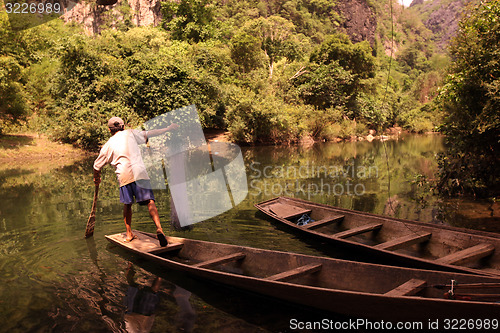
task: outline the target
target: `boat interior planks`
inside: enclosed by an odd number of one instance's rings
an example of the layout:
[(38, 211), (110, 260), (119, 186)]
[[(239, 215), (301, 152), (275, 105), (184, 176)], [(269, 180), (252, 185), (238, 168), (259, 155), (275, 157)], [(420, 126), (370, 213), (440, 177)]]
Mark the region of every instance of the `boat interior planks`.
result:
[(485, 232), (442, 225), (406, 220), (340, 208), (299, 199), (284, 197), (278, 197), (254, 205), (259, 210), (276, 221), (291, 227), (297, 231), (330, 243), (343, 250), (355, 250), (366, 255), (372, 261), (409, 267), (442, 270), (485, 275), (500, 276), (500, 234)]
[(283, 272), (274, 275), (266, 278), (266, 279), (274, 281), (289, 281), (301, 276), (309, 274), (316, 272), (320, 270), (322, 266), (322, 264), (310, 264), (299, 267)]
[(237, 253), (236, 253), (209, 260), (204, 261), (196, 264), (193, 266), (197, 267), (206, 268), (224, 264), (229, 262), (243, 259), (246, 255), (243, 253), (239, 252)]
[(387, 296), (411, 296), (415, 295), (425, 287), (427, 283), (425, 281), (417, 279), (412, 279), (386, 293), (384, 294)]
[(382, 223), (374, 223), (372, 224), (368, 224), (349, 229), (338, 233), (334, 233), (336, 234), (332, 235), (338, 238), (346, 238), (368, 232), (373, 231), (379, 230), (383, 225)]
[(304, 214), (310, 214), (312, 210), (306, 209), (302, 209), (299, 207), (297, 207), (290, 205), (278, 203), (269, 207), (269, 211), (273, 214), (284, 217), (285, 218), (291, 218), (303, 215)]
[(391, 250), (395, 250), (403, 248), (412, 245), (417, 244), (428, 241), (431, 237), (433, 233), (414, 233), (387, 241), (374, 246), (374, 247), (378, 249)]
[(465, 262), (470, 261), (477, 260), (486, 257), (490, 255), (495, 251), (495, 247), (491, 244), (486, 244), (482, 243), (484, 244), (479, 244), (463, 250), (456, 252), (450, 254), (444, 257), (437, 259), (437, 262), (449, 264), (454, 264), (458, 265)]
[(339, 216), (336, 216), (332, 217), (324, 218), (318, 221), (312, 222), (305, 225), (304, 224), (304, 229), (314, 230), (315, 229), (334, 223), (339, 223), (343, 221), (344, 217), (343, 215)]

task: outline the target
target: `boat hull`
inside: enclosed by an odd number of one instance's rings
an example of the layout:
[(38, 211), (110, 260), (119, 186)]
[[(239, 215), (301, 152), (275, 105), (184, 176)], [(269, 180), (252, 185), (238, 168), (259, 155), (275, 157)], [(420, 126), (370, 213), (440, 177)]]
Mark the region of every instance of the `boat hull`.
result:
[[(440, 270), (500, 277), (500, 235), (491, 233), (393, 218), (314, 203), (299, 199), (279, 197), (255, 205), (256, 208), (275, 221), (290, 228), (298, 233), (303, 234), (315, 239), (328, 242), (341, 250), (362, 255), (366, 258), (379, 263), (424, 269)], [(296, 213), (308, 211), (314, 216), (315, 212), (320, 219), (324, 220), (337, 217), (341, 217), (336, 221), (317, 228), (297, 225), (296, 216), (286, 217), (282, 209), (281, 215), (273, 213), (272, 208), (278, 204), (285, 207), (292, 206), (297, 208)], [(367, 228), (358, 234), (342, 238), (350, 231), (345, 225), (352, 227), (351, 230), (362, 229), (364, 225), (371, 225), (379, 228), (371, 230)], [(467, 259), (453, 258), (453, 254), (468, 255)], [(477, 253), (464, 253), (466, 249), (476, 250)], [(399, 246), (399, 248), (391, 248), (391, 241), (393, 246)]]
[[(457, 318), (488, 319), (496, 318), (500, 312), (500, 304), (491, 302), (467, 301), (415, 296), (403, 296), (397, 297), (384, 295), (408, 279), (421, 279), (426, 281), (430, 287), (435, 284), (445, 283), (454, 279), (463, 283), (500, 283), (500, 279), (456, 273), (401, 268), (318, 257), (275, 251), (171, 237), (167, 237), (169, 243), (182, 244), (182, 248), (160, 254), (153, 254), (136, 245), (147, 236), (153, 240), (156, 235), (137, 232), (139, 239), (129, 243), (123, 242), (121, 234), (106, 236), (109, 241), (127, 250), (170, 269), (181, 271), (197, 277), (306, 306), (358, 318), (366, 318), (374, 320), (398, 321), (419, 320), (426, 324), (428, 320)], [(287, 281), (274, 281), (268, 276), (276, 276), (275, 273), (297, 268), (306, 265), (322, 265), (322, 270)], [(243, 260), (205, 268), (198, 265), (217, 257), (223, 257), (231, 253), (240, 253), (245, 255)], [(427, 288), (424, 293), (434, 296), (441, 295), (444, 291)], [(495, 293), (489, 288), (481, 292)]]

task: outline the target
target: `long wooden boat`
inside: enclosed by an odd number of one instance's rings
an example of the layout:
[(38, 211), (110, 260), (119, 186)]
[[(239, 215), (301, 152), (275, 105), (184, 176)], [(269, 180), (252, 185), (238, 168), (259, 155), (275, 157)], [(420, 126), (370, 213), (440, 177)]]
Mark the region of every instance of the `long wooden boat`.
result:
[(169, 246), (159, 248), (156, 235), (138, 231), (134, 231), (137, 238), (130, 242), (124, 242), (125, 233), (106, 236), (109, 241), (125, 249), (169, 268), (185, 272), (201, 278), (315, 308), (359, 318), (378, 319), (394, 321), (401, 320), (424, 320), (426, 325), (428, 320), (436, 318), (498, 319), (500, 311), (500, 279), (476, 275), (395, 267), (260, 249), (174, 237), (167, 237)]
[[(498, 234), (394, 218), (350, 210), (288, 197), (279, 197), (256, 204), (255, 207), (273, 219), (298, 231), (328, 242), (341, 249), (364, 254), (372, 260), (381, 263), (401, 266), (494, 276), (500, 276), (500, 235)], [(301, 222), (310, 219), (306, 225)]]

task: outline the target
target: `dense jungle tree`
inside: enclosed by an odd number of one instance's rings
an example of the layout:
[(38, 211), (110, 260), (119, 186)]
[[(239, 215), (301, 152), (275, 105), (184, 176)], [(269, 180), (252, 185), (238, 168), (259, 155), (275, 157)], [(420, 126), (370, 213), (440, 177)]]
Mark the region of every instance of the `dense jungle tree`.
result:
[(460, 23), (460, 30), (451, 47), (453, 62), (447, 81), (439, 97), (440, 105), (447, 114), (442, 130), (447, 136), (448, 151), (441, 159), (441, 179), (439, 187), (442, 191), (449, 194), (466, 193), (487, 196), (496, 196), (500, 194), (499, 184), (500, 116), (500, 0), (491, 0), (482, 2), (470, 8)]

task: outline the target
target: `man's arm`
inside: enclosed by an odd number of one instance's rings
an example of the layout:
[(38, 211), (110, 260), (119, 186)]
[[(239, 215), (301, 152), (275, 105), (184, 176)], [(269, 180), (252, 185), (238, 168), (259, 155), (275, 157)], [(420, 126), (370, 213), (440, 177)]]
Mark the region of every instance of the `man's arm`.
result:
[(152, 130), (151, 131), (147, 131), (147, 137), (154, 137), (165, 133), (169, 131), (174, 130), (179, 128), (179, 125), (172, 123), (172, 124), (165, 128)]

